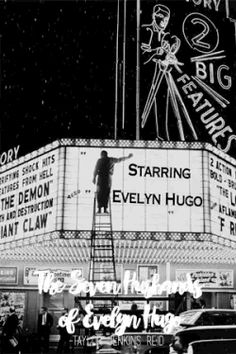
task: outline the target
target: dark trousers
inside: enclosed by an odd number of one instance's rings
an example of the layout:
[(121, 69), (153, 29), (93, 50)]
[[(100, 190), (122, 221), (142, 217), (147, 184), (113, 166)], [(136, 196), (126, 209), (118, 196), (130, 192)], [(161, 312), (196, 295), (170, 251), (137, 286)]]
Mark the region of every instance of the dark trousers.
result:
[(18, 353), (20, 349), (19, 348), (19, 341), (18, 344), (15, 346), (13, 346), (10, 341), (10, 338), (11, 340), (12, 336), (4, 336), (2, 337), (1, 346), (1, 350), (0, 352), (1, 354), (10, 353), (8, 354), (13, 353)]
[(100, 176), (98, 176), (97, 187), (97, 198), (98, 208), (103, 208), (107, 209), (108, 205), (108, 203), (111, 187), (111, 178), (109, 177), (105, 178)]
[(58, 354), (65, 353), (65, 354), (69, 353), (69, 349), (70, 345), (69, 344), (70, 337), (67, 333), (67, 335), (61, 335), (58, 343), (57, 352)]
[(46, 326), (41, 326), (41, 328), (39, 330), (40, 349), (42, 352), (47, 353), (49, 350), (49, 339), (50, 331), (48, 327)]

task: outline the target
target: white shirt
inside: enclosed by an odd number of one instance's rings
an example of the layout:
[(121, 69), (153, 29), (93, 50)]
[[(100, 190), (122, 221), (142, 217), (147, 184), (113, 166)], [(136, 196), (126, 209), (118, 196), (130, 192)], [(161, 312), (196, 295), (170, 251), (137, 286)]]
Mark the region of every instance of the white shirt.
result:
[(47, 315), (45, 312), (42, 316), (42, 325), (45, 325), (46, 323)]

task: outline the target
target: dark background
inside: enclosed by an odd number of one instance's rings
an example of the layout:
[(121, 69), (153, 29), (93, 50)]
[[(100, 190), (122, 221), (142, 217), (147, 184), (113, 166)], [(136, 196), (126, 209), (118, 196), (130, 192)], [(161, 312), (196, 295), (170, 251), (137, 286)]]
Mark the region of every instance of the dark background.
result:
[[(38, 148), (59, 138), (114, 138), (115, 79), (116, 29), (117, 2), (112, 0), (106, 1), (99, 0), (41, 1), (7, 1), (0, 1), (0, 32), (1, 36), (0, 49), (0, 71), (1, 75), (0, 90), (0, 150), (4, 151), (11, 147), (21, 144), (20, 155)], [(119, 73), (118, 138), (127, 139), (135, 139), (135, 99), (136, 41), (136, 1), (128, 0), (127, 5), (127, 52), (126, 75), (126, 111), (125, 130), (121, 129), (122, 52), (123, 4), (121, 0), (120, 44)], [(225, 32), (226, 38), (230, 38), (227, 46), (233, 75), (235, 76), (235, 43), (230, 42), (234, 36), (233, 24), (229, 25), (229, 20), (224, 18), (224, 13), (220, 11), (217, 15), (221, 31), (225, 31), (225, 24), (230, 28), (230, 36)], [(140, 106), (143, 108), (154, 68), (141, 67), (141, 99)], [(141, 0), (141, 23), (149, 22), (153, 3), (146, 0)], [(168, 30), (176, 31), (175, 24), (183, 9), (180, 5), (182, 1), (167, 1), (174, 6), (173, 20)], [(234, 92), (229, 113), (231, 126), (236, 130), (236, 122), (234, 118), (236, 109), (236, 92)], [(152, 121), (149, 126), (141, 132), (141, 139), (156, 139)], [(202, 127), (198, 126), (198, 131), (203, 141), (210, 140)], [(185, 56), (185, 51), (183, 47), (181, 56)], [(179, 140), (174, 135), (172, 140)]]
[[(211, 84), (209, 78), (209, 70), (207, 80), (202, 80), (231, 103), (224, 109), (208, 96), (205, 92), (203, 97), (207, 98), (215, 109), (214, 113), (218, 113), (233, 130), (235, 135), (236, 129), (236, 122), (234, 117), (236, 110), (236, 42), (234, 24), (225, 17), (225, 12), (224, 1), (220, 1), (219, 11), (215, 11), (212, 5), (210, 10), (208, 7), (204, 7), (204, 1), (195, 1), (200, 4), (195, 6), (193, 0), (185, 1), (178, 1), (165, 0), (156, 2), (156, 1), (143, 2), (142, 15), (142, 23), (146, 24), (151, 22), (152, 9), (155, 4), (159, 3), (167, 5), (170, 11), (170, 19), (165, 31), (169, 32), (170, 36), (176, 35), (181, 40), (181, 44), (176, 56), (179, 62), (185, 64), (181, 67), (183, 74), (187, 74), (190, 77), (196, 75), (195, 63), (191, 63), (191, 58), (197, 56), (204, 54), (192, 49), (186, 42), (183, 35), (182, 25), (187, 15), (191, 13), (200, 13), (212, 22), (218, 30), (219, 36), (219, 43), (214, 52), (223, 51), (224, 58), (220, 60), (204, 61), (208, 69), (210, 62), (214, 64), (214, 75), (216, 78), (216, 68), (223, 64), (228, 66), (230, 70), (223, 73), (231, 76), (232, 80), (232, 87), (228, 90), (222, 89), (215, 78), (215, 83)], [(174, 68), (171, 73), (182, 97), (198, 137), (199, 141), (208, 142), (212, 143), (211, 137), (200, 119), (200, 114), (195, 112), (192, 106), (192, 101), (186, 98), (182, 90), (183, 83), (178, 84), (177, 80), (181, 75)], [(143, 100), (147, 96), (154, 69), (154, 65), (152, 62), (145, 65), (141, 63), (141, 106), (145, 106)], [(167, 86), (163, 80), (158, 93), (157, 99), (158, 113), (160, 125), (165, 121), (166, 97)], [(168, 124), (169, 122), (169, 127), (170, 139), (175, 141), (180, 139), (179, 133), (177, 127), (177, 120), (170, 105)], [(153, 139), (155, 136), (155, 119), (151, 112), (146, 125), (142, 133), (147, 138)], [(191, 131), (183, 118), (184, 133), (186, 141), (192, 141), (193, 137)], [(231, 155), (236, 156), (236, 144), (232, 143), (232, 148), (229, 152)], [(165, 139), (164, 124), (160, 129), (160, 135)], [(202, 41), (212, 41), (210, 30), (208, 35)], [(141, 39), (145, 34), (145, 28), (141, 28)], [(204, 92), (199, 86), (196, 92)], [(226, 146), (225, 141), (222, 141), (222, 146)], [(201, 25), (198, 30), (202, 30)]]

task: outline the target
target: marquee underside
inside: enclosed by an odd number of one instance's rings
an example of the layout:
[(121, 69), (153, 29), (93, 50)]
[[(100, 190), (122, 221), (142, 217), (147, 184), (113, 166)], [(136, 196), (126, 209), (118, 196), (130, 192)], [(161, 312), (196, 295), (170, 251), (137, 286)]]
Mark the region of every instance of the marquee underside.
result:
[[(236, 264), (236, 242), (220, 237), (208, 234), (164, 233), (119, 233), (114, 232), (114, 238), (115, 258), (117, 263), (136, 264), (151, 264), (171, 262), (172, 263), (183, 263)], [(90, 258), (90, 232), (63, 231), (65, 232), (55, 232), (48, 234), (36, 236), (5, 243), (0, 245), (1, 260), (4, 261), (10, 260), (42, 262), (47, 263), (68, 263), (75, 264), (89, 262)], [(102, 240), (100, 245), (104, 245), (106, 241)], [(102, 251), (104, 256), (106, 251)]]

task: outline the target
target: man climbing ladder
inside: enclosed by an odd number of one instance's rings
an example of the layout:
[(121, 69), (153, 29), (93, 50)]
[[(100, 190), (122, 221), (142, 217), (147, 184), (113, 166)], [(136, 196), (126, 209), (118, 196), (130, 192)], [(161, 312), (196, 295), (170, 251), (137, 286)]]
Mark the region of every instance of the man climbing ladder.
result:
[(121, 162), (131, 158), (134, 154), (129, 154), (128, 156), (117, 158), (112, 157), (108, 157), (107, 151), (103, 150), (101, 152), (101, 156), (98, 160), (95, 167), (93, 178), (93, 183), (97, 185), (97, 192), (96, 190), (98, 208), (97, 212), (100, 213), (102, 212), (102, 208), (104, 209), (104, 213), (107, 213), (108, 203), (111, 188), (112, 180), (112, 176), (114, 171), (114, 167), (115, 163)]

